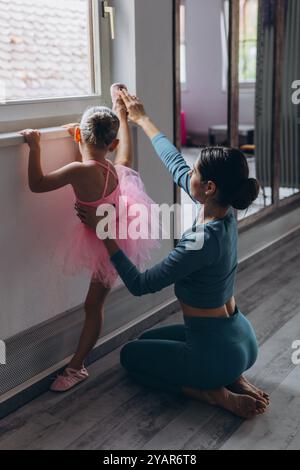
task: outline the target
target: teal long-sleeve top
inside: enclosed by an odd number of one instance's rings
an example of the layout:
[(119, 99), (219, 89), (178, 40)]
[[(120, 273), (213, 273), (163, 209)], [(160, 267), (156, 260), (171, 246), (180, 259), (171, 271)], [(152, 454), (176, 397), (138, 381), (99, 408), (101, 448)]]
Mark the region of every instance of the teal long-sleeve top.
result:
[[(185, 232), (176, 247), (165, 259), (151, 268), (141, 273), (121, 249), (110, 258), (127, 288), (133, 295), (138, 296), (157, 292), (174, 283), (175, 294), (180, 302), (195, 308), (217, 308), (223, 305), (233, 296), (237, 263), (237, 223), (231, 207), (225, 217), (205, 224), (194, 224), (192, 228)], [(155, 151), (172, 175), (175, 183), (183, 189), (195, 203), (200, 204), (191, 196), (190, 185), (189, 167), (180, 153), (163, 134), (159, 134), (151, 140)]]

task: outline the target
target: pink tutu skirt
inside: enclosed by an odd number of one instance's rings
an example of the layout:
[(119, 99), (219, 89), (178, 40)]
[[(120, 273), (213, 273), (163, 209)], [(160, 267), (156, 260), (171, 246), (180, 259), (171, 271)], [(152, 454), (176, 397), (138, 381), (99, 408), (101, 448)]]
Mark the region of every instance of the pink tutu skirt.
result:
[[(116, 212), (116, 240), (120, 248), (139, 269), (143, 269), (147, 261), (151, 260), (151, 251), (160, 248), (158, 238), (160, 231), (159, 217), (155, 211), (150, 209), (156, 204), (147, 194), (143, 183), (138, 173), (130, 168), (120, 165), (115, 166), (118, 177), (118, 186), (111, 194), (95, 202), (82, 204), (91, 207), (98, 207), (103, 204), (111, 204), (115, 206)], [(100, 282), (106, 287), (111, 288), (118, 276), (102, 240), (98, 238), (94, 231), (79, 222), (72, 231), (65, 247), (63, 269), (66, 274), (76, 274), (83, 271), (88, 272), (94, 282)], [(124, 231), (120, 239), (119, 232), (120, 222), (124, 223), (125, 216), (127, 228), (132, 223), (137, 227), (136, 231), (141, 235), (138, 239), (135, 235), (133, 240), (130, 236), (130, 230)], [(142, 211), (136, 211), (136, 204), (141, 205)], [(137, 223), (137, 217), (143, 223)]]

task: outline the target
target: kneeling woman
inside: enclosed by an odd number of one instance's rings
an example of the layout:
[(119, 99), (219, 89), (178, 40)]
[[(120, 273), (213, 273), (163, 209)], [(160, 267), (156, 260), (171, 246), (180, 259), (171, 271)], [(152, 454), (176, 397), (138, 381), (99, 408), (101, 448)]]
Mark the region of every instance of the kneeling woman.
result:
[[(161, 327), (143, 333), (139, 338), (126, 344), (121, 351), (121, 363), (133, 378), (145, 385), (189, 396), (222, 407), (243, 418), (251, 418), (266, 411), (269, 401), (268, 395), (252, 385), (242, 375), (255, 363), (258, 351), (256, 336), (249, 322), (237, 307), (234, 296), (234, 287), (237, 265), (237, 245), (238, 237), (237, 224), (232, 208), (245, 209), (258, 197), (259, 185), (255, 179), (249, 179), (249, 169), (245, 156), (238, 150), (216, 147), (202, 149), (197, 163), (191, 171), (178, 151), (147, 117), (141, 101), (125, 92), (121, 92), (131, 120), (141, 126), (150, 139), (157, 153), (172, 175), (176, 184), (185, 190), (196, 204), (203, 204), (193, 228), (186, 231), (174, 250), (160, 263), (141, 274), (120, 249), (115, 241), (110, 239), (104, 240), (112, 262), (129, 291), (136, 296), (157, 292), (170, 285), (175, 283), (175, 293), (181, 305), (185, 324)], [(78, 215), (84, 223), (95, 229), (99, 219), (89, 209), (78, 207)], [(204, 243), (202, 249), (192, 248), (191, 235), (198, 225), (203, 227)]]

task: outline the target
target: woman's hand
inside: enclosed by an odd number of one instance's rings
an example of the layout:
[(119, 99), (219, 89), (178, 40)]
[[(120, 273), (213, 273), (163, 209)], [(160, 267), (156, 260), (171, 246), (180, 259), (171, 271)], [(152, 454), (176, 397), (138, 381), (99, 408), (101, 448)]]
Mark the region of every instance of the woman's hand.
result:
[(23, 129), (25, 130), (20, 131), (20, 133), (24, 138), (26, 142), (29, 146), (31, 150), (35, 150), (40, 148), (40, 138), (41, 134), (39, 130), (27, 129)]
[(129, 95), (127, 91), (123, 89), (119, 91), (120, 95), (125, 103), (128, 113), (129, 119), (141, 127), (149, 138), (152, 139), (160, 133), (159, 129), (155, 126), (146, 113), (143, 105), (141, 101), (135, 96)]
[(119, 91), (120, 96), (125, 104), (126, 108), (127, 108), (128, 116), (130, 120), (137, 124), (144, 118), (147, 117), (144, 107), (141, 101), (135, 96), (131, 95), (124, 89), (123, 89)]
[(75, 208), (77, 215), (82, 223), (96, 232), (96, 229), (98, 224), (102, 217), (98, 217), (96, 214), (97, 209), (93, 207), (90, 207), (82, 205), (78, 203), (75, 203)]
[[(96, 215), (97, 209), (92, 207), (84, 206), (76, 202), (75, 208), (77, 215), (83, 224), (90, 228), (96, 232), (97, 227), (98, 223), (105, 217), (100, 217)], [(120, 249), (116, 241), (107, 236), (103, 238), (103, 242), (110, 256), (113, 256)], [(108, 226), (104, 227), (104, 231), (107, 235)]]
[(61, 127), (65, 128), (68, 132), (71, 137), (74, 137), (75, 133), (75, 129), (80, 126), (80, 123), (70, 123), (68, 124), (62, 125)]

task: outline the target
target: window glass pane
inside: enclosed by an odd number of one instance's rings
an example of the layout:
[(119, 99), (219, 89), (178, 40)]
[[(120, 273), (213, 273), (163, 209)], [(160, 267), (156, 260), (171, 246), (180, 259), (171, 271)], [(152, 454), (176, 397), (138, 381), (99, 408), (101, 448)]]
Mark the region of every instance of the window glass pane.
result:
[(186, 82), (186, 6), (185, 1), (181, 0), (183, 2), (180, 6), (180, 78), (181, 84), (185, 84)]
[(0, 0), (0, 79), (2, 94), (4, 88), (6, 100), (23, 100), (28, 99), (78, 96), (92, 93), (91, 78), (89, 18), (89, 0)]
[(256, 66), (257, 44), (257, 29), (258, 7), (258, 0), (240, 0), (240, 62), (239, 60), (240, 68), (239, 72), (240, 74), (240, 82), (243, 83), (255, 82), (256, 76)]
[(274, 51), (273, 30), (264, 26), (262, 10), (258, 16), (258, 2), (253, 0), (246, 0), (241, 2), (241, 25), (245, 28), (242, 36), (245, 40), (240, 46), (240, 81), (246, 82), (253, 81), (253, 87), (248, 89), (246, 94), (241, 86), (239, 97), (239, 147), (246, 156), (250, 172), (250, 177), (256, 178), (260, 184), (259, 196), (247, 210), (238, 212), (238, 219), (242, 220), (267, 208), (273, 204), (272, 175), (272, 128), (273, 106), (273, 65)]
[(186, 7), (183, 3), (180, 7), (180, 37), (181, 43), (185, 41), (185, 34), (186, 16)]
[(300, 189), (300, 101), (300, 68), (299, 51), (298, 47), (300, 40), (300, 2), (295, 0), (291, 0), (287, 1), (284, 42), (283, 62), (282, 67), (282, 92), (281, 115), (281, 155), (280, 178), (280, 199), (284, 199), (299, 193)]
[(180, 79), (182, 84), (185, 84), (186, 82), (186, 46), (185, 44), (181, 44), (180, 47), (180, 69), (181, 67), (180, 74)]

